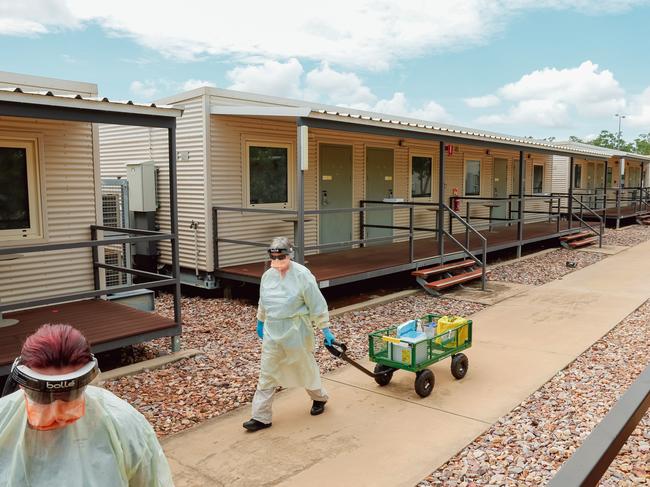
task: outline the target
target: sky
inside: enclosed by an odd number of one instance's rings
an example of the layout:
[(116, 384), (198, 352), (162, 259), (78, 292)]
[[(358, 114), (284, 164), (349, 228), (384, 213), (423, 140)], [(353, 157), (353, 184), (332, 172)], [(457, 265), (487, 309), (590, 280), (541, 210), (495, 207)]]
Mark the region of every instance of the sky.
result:
[(0, 71), (98, 83), (100, 94), (113, 99), (147, 102), (205, 85), (331, 104), (522, 136), (565, 140), (572, 135), (589, 140), (605, 129), (616, 134), (620, 120), (623, 139), (631, 140), (650, 131), (650, 74), (649, 51), (650, 0), (331, 0), (327, 2), (303, 0), (225, 2), (188, 0), (178, 2), (127, 0), (0, 0)]

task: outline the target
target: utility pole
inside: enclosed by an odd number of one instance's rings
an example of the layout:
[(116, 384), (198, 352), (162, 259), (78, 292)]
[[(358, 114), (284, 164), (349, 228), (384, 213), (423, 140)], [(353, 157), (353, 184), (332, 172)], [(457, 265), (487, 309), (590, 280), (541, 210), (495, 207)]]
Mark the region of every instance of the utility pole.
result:
[(614, 116), (618, 118), (618, 122), (617, 143), (617, 148), (620, 149), (622, 145), (622, 140), (621, 123), (621, 119), (627, 118), (625, 114), (618, 114), (618, 113)]

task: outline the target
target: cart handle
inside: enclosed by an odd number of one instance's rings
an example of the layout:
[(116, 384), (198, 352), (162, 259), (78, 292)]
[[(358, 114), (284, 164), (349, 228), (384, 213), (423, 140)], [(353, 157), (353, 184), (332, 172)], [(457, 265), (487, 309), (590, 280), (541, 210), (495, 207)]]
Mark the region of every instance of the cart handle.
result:
[(365, 374), (369, 376), (374, 378), (392, 372), (392, 369), (388, 369), (382, 372), (375, 373), (367, 369), (361, 365), (351, 358), (346, 355), (347, 347), (344, 343), (334, 342), (333, 341), (331, 345), (324, 345), (330, 353), (336, 357), (341, 359), (347, 362)]

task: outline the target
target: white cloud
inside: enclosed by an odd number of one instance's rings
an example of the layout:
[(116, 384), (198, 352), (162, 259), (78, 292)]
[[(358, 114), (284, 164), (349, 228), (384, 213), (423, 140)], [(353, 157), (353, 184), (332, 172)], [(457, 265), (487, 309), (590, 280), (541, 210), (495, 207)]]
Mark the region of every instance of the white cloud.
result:
[(356, 74), (349, 72), (340, 72), (331, 68), (327, 62), (323, 62), (318, 68), (312, 70), (307, 74), (305, 84), (305, 99), (325, 99), (327, 103), (345, 105), (353, 107), (358, 106), (368, 106), (376, 101), (377, 97), (372, 92), (369, 87), (365, 86), (362, 81)]
[(60, 30), (77, 28), (82, 24), (78, 14), (71, 11), (69, 7), (62, 2), (55, 2), (44, 0), (22, 0), (18, 2), (6, 1), (0, 2), (0, 35), (21, 36), (32, 36)]
[(495, 95), (491, 94), (487, 95), (478, 97), (465, 98), (464, 101), (467, 106), (471, 108), (487, 108), (495, 106), (500, 103), (500, 98)]
[(130, 92), (137, 97), (140, 97), (144, 99), (150, 99), (157, 95), (159, 91), (158, 83), (150, 80), (143, 81), (135, 80), (130, 83), (129, 90)]
[(176, 59), (190, 60), (207, 56), (245, 57), (258, 56), (267, 59), (285, 60), (293, 57), (374, 69), (384, 69), (397, 61), (444, 49), (460, 49), (484, 43), (501, 30), (517, 15), (527, 10), (571, 10), (599, 14), (629, 9), (648, 0), (500, 0), (439, 0), (434, 3), (421, 0), (356, 0), (331, 0), (314, 8), (306, 8), (305, 3), (297, 0), (270, 2), (261, 0), (242, 2), (206, 2), (202, 0), (186, 0), (172, 15), (155, 0), (96, 2), (85, 0), (22, 0), (18, 2), (7, 2), (0, 10), (0, 34), (31, 35), (96, 23), (111, 34), (129, 37), (143, 45)]
[(599, 66), (590, 61), (586, 61), (576, 68), (559, 69), (555, 68), (544, 68), (525, 75), (516, 82), (507, 84), (500, 89), (499, 94), (505, 99), (513, 101), (530, 100), (546, 100), (550, 102), (558, 102), (573, 105), (578, 113), (585, 115), (605, 115), (624, 108), (625, 104), (624, 91), (609, 70), (599, 70)]
[(336, 71), (325, 62), (305, 75), (301, 62), (292, 58), (286, 63), (268, 61), (258, 64), (238, 66), (226, 74), (234, 82), (228, 89), (304, 99), (310, 101), (363, 110), (410, 117), (433, 121), (441, 121), (451, 119), (444, 108), (434, 101), (430, 100), (420, 107), (410, 104), (403, 92), (395, 92), (391, 98), (381, 99), (354, 73)]
[(650, 132), (650, 87), (647, 87), (641, 94), (631, 98), (629, 114), (628, 113), (625, 120), (632, 127), (642, 129), (644, 133)]
[(182, 83), (181, 84), (181, 91), (189, 91), (198, 88), (207, 86), (211, 87), (215, 87), (216, 85), (215, 83), (208, 81), (196, 79), (189, 79)]
[(495, 95), (465, 99), (468, 106), (478, 107), (491, 96), (506, 102), (506, 111), (501, 113), (477, 117), (476, 123), (482, 124), (509, 125), (527, 124), (545, 128), (568, 127), (578, 116), (588, 118), (610, 116), (614, 113), (624, 109), (626, 105), (625, 93), (611, 71), (603, 69), (590, 61), (585, 61), (577, 67), (561, 69), (548, 67), (528, 73), (515, 82), (509, 83), (500, 88)]
[(535, 125), (539, 127), (552, 128), (557, 128), (569, 126), (571, 118), (569, 114), (568, 106), (562, 102), (544, 99), (534, 99), (521, 101), (506, 113), (502, 114), (489, 115), (478, 117), (477, 123), (484, 125), (500, 124), (519, 125)]
[(280, 96), (298, 98), (302, 97), (301, 80), (303, 72), (303, 68), (300, 62), (296, 59), (290, 59), (285, 63), (269, 60), (264, 61), (263, 63), (236, 67), (227, 73), (228, 78), (233, 82), (228, 89)]

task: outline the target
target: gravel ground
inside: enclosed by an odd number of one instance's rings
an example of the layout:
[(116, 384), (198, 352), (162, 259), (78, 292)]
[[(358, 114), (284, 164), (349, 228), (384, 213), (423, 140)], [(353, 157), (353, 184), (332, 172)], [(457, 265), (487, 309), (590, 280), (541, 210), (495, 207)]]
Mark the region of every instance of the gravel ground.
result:
[[(496, 486), (533, 486), (544, 485), (579, 446), (646, 366), (649, 362), (647, 345), (650, 341), (650, 301), (648, 301), (584, 353), (510, 413), (501, 418), (487, 431), (419, 484), (419, 487), (439, 486), (466, 487), (483, 485)], [(630, 437), (602, 479), (601, 485), (609, 487), (639, 485), (650, 485), (650, 413), (647, 413)]]
[(607, 229), (603, 238), (603, 244), (610, 245), (615, 245), (632, 246), (650, 240), (650, 226), (640, 225), (636, 224), (621, 228), (620, 230), (612, 229)]
[[(174, 363), (164, 368), (106, 382), (104, 386), (133, 405), (151, 422), (160, 437), (175, 433), (250, 402), (255, 389), (259, 372), (260, 342), (255, 332), (255, 307), (240, 301), (224, 299), (182, 298), (182, 307), (184, 326), (182, 344), (184, 348), (194, 348), (203, 351), (202, 355)], [(367, 356), (367, 332), (398, 323), (431, 312), (466, 316), (485, 308), (479, 304), (449, 299), (437, 299), (422, 293), (367, 310), (347, 313), (332, 319), (332, 328), (338, 340), (347, 343), (350, 357), (361, 358)], [(154, 357), (168, 350), (168, 340), (156, 340), (133, 348), (133, 352), (124, 361), (138, 361)], [(346, 364), (333, 356), (320, 344), (315, 355), (323, 373)], [(171, 295), (163, 295), (157, 299), (157, 311), (164, 316), (173, 316)], [(318, 342), (323, 343), (318, 333)]]
[[(494, 281), (502, 281), (533, 285), (541, 285), (559, 278), (564, 275), (597, 262), (605, 258), (606, 254), (590, 253), (564, 249), (558, 249), (553, 251), (501, 266), (490, 271), (488, 279)], [(574, 267), (567, 267), (568, 262), (576, 263)]]

